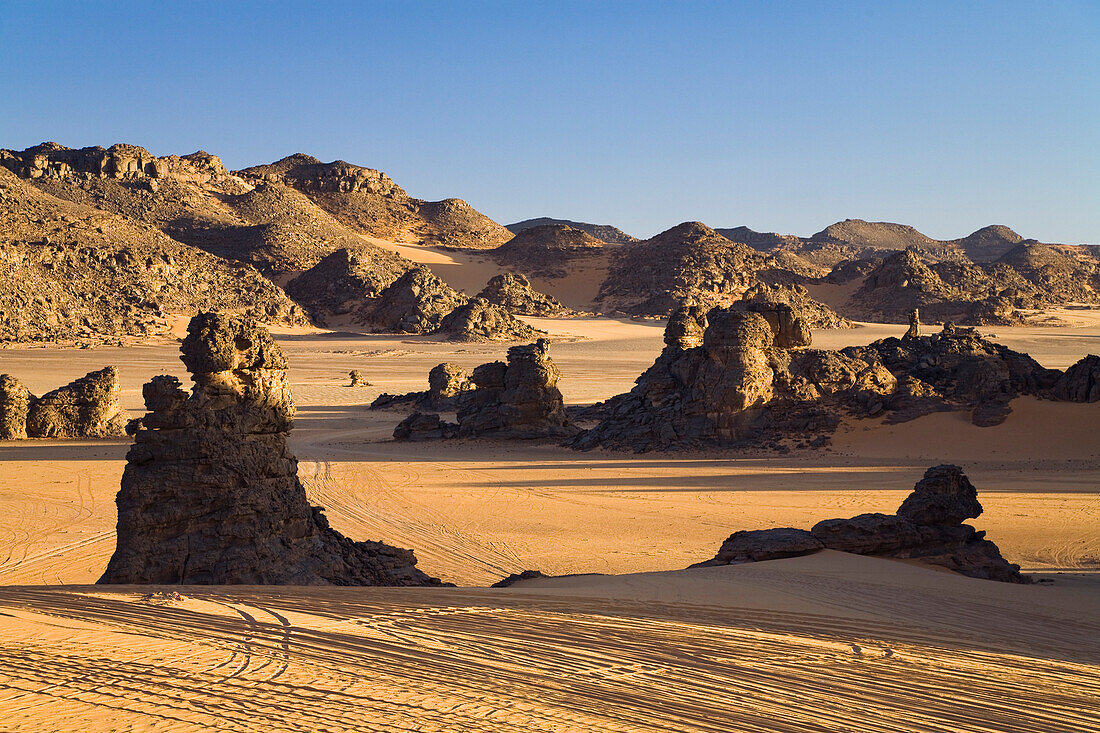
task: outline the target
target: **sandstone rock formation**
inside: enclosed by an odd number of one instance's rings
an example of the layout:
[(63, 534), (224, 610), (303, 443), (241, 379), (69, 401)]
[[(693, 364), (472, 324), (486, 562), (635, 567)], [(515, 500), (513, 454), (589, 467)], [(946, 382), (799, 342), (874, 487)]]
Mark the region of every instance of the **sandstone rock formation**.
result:
[(432, 333), (451, 341), (476, 342), (505, 341), (524, 341), (532, 339), (546, 332), (535, 329), (517, 318), (508, 310), (502, 306), (494, 304), (483, 298), (476, 297), (457, 307), (444, 317), (439, 327)]
[(186, 584), (439, 585), (438, 581), (416, 569), (413, 553), (378, 542), (354, 542), (331, 529), (320, 508), (310, 506), (297, 475), (297, 463), (286, 444), (294, 413), (284, 355), (266, 330), (243, 318), (205, 312), (193, 318), (180, 351), (195, 384), (189, 395), (174, 377), (156, 377), (143, 388), (148, 413), (134, 439), (116, 501), (118, 508), (117, 546), (100, 583)]
[(0, 374), (0, 440), (11, 440), (27, 438), (27, 418), (30, 406), (34, 398), (23, 384), (13, 376), (6, 374)]
[[(380, 405), (381, 397), (372, 407), (387, 406), (405, 401), (424, 409), (456, 409), (458, 426), (441, 421), (438, 414), (415, 413), (400, 424), (394, 434), (398, 440), (431, 437), (468, 437), (487, 436), (509, 438), (569, 437), (578, 432), (565, 411), (562, 395), (556, 386), (561, 374), (549, 356), (549, 342), (541, 338), (533, 344), (510, 347), (507, 354), (507, 363), (497, 361), (478, 366), (465, 382), (465, 373), (444, 369), (447, 365), (442, 365), (429, 393), (417, 393), (387, 400)], [(443, 395), (445, 385), (449, 394)]]
[(439, 328), (445, 316), (467, 302), (468, 298), (457, 292), (424, 266), (417, 266), (403, 274), (381, 292), (378, 298), (365, 304), (355, 314), (357, 320), (379, 332), (417, 334), (428, 333)]
[(457, 414), (460, 436), (490, 435), (511, 438), (566, 437), (577, 433), (566, 413), (562, 396), (556, 385), (560, 377), (560, 372), (549, 356), (549, 341), (540, 338), (536, 343), (510, 347), (507, 353), (507, 363), (493, 362), (476, 367), (470, 377), (476, 388), (465, 394), (459, 403)]
[(454, 412), (463, 394), (475, 388), (468, 372), (458, 365), (451, 363), (441, 363), (430, 370), (428, 380), (430, 388), (426, 391), (408, 393), (404, 395), (381, 394), (371, 405), (371, 409), (384, 409), (396, 407), (413, 406), (416, 410)]
[(394, 439), (400, 441), (422, 441), (458, 437), (458, 425), (442, 420), (439, 414), (414, 412), (401, 421), (395, 428), (393, 432)]
[(521, 274), (506, 273), (492, 277), (484, 289), (477, 295), (490, 303), (504, 308), (513, 314), (546, 317), (566, 317), (577, 315), (577, 312), (565, 307), (554, 297), (535, 291), (527, 277)]
[(940, 333), (903, 339), (887, 338), (862, 347), (847, 347), (840, 352), (847, 357), (882, 365), (900, 381), (901, 389), (891, 404), (891, 421), (899, 421), (940, 410), (971, 409), (973, 423), (984, 426), (999, 424), (1010, 411), (1009, 401), (1022, 394), (1048, 396), (1060, 376), (1058, 371), (1044, 368), (1029, 356), (982, 338), (975, 329), (958, 327), (948, 322)]
[(1053, 394), (1056, 399), (1075, 402), (1090, 403), (1100, 401), (1100, 356), (1094, 355), (1088, 355), (1069, 367), (1058, 380), (1054, 387)]
[(31, 402), (27, 415), (26, 432), (30, 437), (52, 438), (103, 437), (115, 437), (124, 435), (129, 416), (120, 406), (120, 387), (116, 368), (109, 367), (93, 372), (65, 386), (52, 391)]
[(251, 266), (231, 262), (173, 240), (152, 226), (49, 195), (0, 166), (0, 341), (86, 341), (121, 335), (140, 336), (168, 333), (174, 315), (192, 315), (204, 307), (216, 307), (245, 313), (274, 322), (299, 325), (308, 322), (302, 310)]
[(684, 303), (696, 303), (706, 306), (723, 305), (738, 299), (756, 280), (754, 274), (764, 266), (765, 257), (745, 244), (731, 242), (700, 222), (685, 222), (650, 239), (622, 247), (596, 299), (607, 310), (617, 310), (631, 314), (665, 316)]
[(511, 238), (511, 232), (458, 199), (429, 202), (411, 197), (388, 176), (378, 171), (342, 161), (324, 163), (313, 157), (299, 153), (270, 164), (251, 167), (234, 173), (242, 179), (253, 184), (263, 182), (290, 187), (302, 192), (338, 221), (354, 230), (371, 236), (397, 241), (481, 249), (492, 248)]
[(571, 445), (584, 450), (598, 446), (643, 451), (754, 444), (777, 445), (776, 440), (790, 439), (823, 441), (835, 428), (840, 416), (849, 412), (861, 415), (879, 414), (898, 384), (886, 368), (829, 351), (811, 350), (808, 325), (785, 303), (750, 302), (704, 312), (700, 306), (685, 306), (672, 314), (665, 331), (665, 348), (652, 367), (642, 374), (632, 392), (614, 397), (588, 412), (600, 419), (599, 424), (577, 437)]
[(742, 299), (746, 304), (757, 303), (763, 304), (780, 303), (789, 306), (811, 329), (841, 329), (851, 328), (855, 325), (848, 319), (841, 316), (829, 306), (812, 298), (804, 286), (796, 284), (779, 284), (769, 286), (763, 282), (751, 287), (743, 294)]
[(349, 372), (349, 381), (350, 379), (349, 387), (357, 387), (370, 386), (369, 382), (361, 371), (356, 369), (354, 369)]
[(1006, 562), (995, 544), (985, 539), (985, 533), (963, 523), (966, 519), (978, 517), (982, 512), (976, 490), (957, 465), (941, 465), (930, 468), (894, 515), (864, 514), (848, 519), (833, 519), (820, 522), (809, 531), (790, 528), (735, 532), (724, 542), (715, 558), (691, 567), (734, 564), (806, 555), (824, 549), (910, 560), (947, 568), (967, 576), (1006, 582), (1026, 583), (1031, 581), (1019, 573), (1019, 566)]

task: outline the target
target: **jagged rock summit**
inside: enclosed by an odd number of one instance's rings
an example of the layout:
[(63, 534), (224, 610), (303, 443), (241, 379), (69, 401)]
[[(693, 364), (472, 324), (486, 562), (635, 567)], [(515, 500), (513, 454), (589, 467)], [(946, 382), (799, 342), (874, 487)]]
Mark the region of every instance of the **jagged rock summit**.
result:
[(995, 544), (985, 538), (985, 533), (963, 523), (967, 519), (977, 518), (983, 512), (976, 490), (959, 467), (945, 464), (929, 468), (894, 515), (864, 514), (848, 519), (832, 519), (819, 522), (809, 531), (791, 528), (735, 532), (724, 542), (715, 558), (691, 567), (703, 567), (761, 561), (806, 555), (825, 549), (916, 561), (946, 568), (970, 577), (1026, 584), (1031, 580), (1021, 575), (1019, 566), (1006, 561)]
[(378, 542), (354, 542), (331, 529), (320, 508), (311, 506), (297, 475), (297, 462), (286, 446), (295, 410), (286, 376), (286, 357), (267, 331), (238, 316), (203, 312), (192, 319), (180, 351), (194, 383), (190, 395), (173, 376), (159, 376), (146, 384), (143, 391), (148, 412), (134, 438), (116, 502), (118, 507), (117, 546), (100, 583), (176, 584), (439, 585), (439, 581), (416, 569), (414, 553)]

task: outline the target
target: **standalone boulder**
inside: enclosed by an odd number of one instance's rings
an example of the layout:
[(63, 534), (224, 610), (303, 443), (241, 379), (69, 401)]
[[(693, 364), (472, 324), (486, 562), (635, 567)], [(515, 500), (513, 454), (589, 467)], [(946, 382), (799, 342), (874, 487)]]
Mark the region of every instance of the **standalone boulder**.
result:
[(95, 438), (124, 436), (129, 417), (119, 403), (121, 393), (117, 370), (112, 365), (101, 370), (93, 372), (65, 386), (48, 393), (32, 403), (28, 412), (26, 431), (30, 437), (47, 438)]
[(823, 549), (824, 545), (808, 531), (792, 528), (777, 528), (773, 529), (735, 532), (722, 544), (716, 557), (711, 560), (690, 566), (695, 567), (736, 564), (800, 556)]
[(440, 585), (416, 568), (413, 552), (378, 542), (354, 542), (331, 529), (320, 507), (311, 507), (297, 475), (297, 462), (286, 445), (295, 410), (286, 376), (286, 357), (267, 331), (240, 317), (206, 312), (191, 319), (181, 356), (195, 384), (189, 394), (173, 376), (155, 377), (143, 390), (149, 413), (142, 419), (129, 452), (118, 498), (117, 546), (100, 583), (177, 584)]
[(33, 397), (24, 385), (17, 378), (3, 373), (0, 377), (0, 440), (10, 440), (28, 438), (26, 430), (28, 414)]
[(955, 525), (981, 515), (983, 509), (977, 498), (977, 491), (959, 467), (954, 465), (940, 465), (929, 469), (897, 511), (897, 516), (919, 525)]
[(715, 558), (691, 567), (733, 564), (805, 555), (824, 549), (874, 556), (912, 560), (949, 569), (967, 576), (1006, 582), (1026, 583), (1031, 581), (1019, 573), (1019, 566), (1006, 561), (995, 544), (984, 538), (985, 533), (963, 523), (965, 519), (978, 517), (982, 511), (975, 489), (958, 466), (942, 465), (929, 468), (895, 514), (869, 513), (846, 519), (830, 519), (817, 523), (809, 532), (790, 528), (735, 532), (724, 542)]

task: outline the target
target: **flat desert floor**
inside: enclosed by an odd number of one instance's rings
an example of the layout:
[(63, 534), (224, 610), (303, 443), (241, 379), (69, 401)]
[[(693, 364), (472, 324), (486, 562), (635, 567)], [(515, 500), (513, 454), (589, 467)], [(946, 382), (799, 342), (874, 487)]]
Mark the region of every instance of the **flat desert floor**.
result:
[[(399, 445), (389, 435), (403, 413), (365, 409), (376, 394), (426, 388), (427, 370), (445, 360), (468, 367), (502, 357), (507, 346), (436, 343), (425, 339), (303, 332), (281, 336), (300, 413), (291, 440), (309, 496), (344, 534), (414, 548), (422, 568), (462, 589), (148, 588), (93, 587), (114, 547), (114, 505), (128, 440), (0, 442), (0, 730), (135, 730), (894, 731), (1100, 731), (1100, 407), (1019, 399), (1003, 425), (977, 429), (961, 413), (941, 413), (892, 427), (870, 420), (846, 422), (828, 450), (783, 455), (579, 453), (547, 443), (485, 440)], [(832, 553), (752, 565), (683, 571), (710, 556), (734, 529), (811, 525), (820, 519), (895, 509), (926, 467), (941, 462), (960, 463), (974, 482), (986, 512), (975, 521), (1013, 562), (1054, 582), (1021, 587), (969, 579), (904, 563)], [(527, 320), (555, 334), (551, 353), (564, 375), (560, 386), (568, 403), (590, 403), (628, 389), (661, 349), (661, 323), (595, 319)], [(156, 373), (186, 377), (174, 342), (122, 348), (4, 350), (0, 365), (38, 395), (108, 363), (119, 367), (126, 407), (141, 414), (140, 386)], [(1100, 349), (1100, 324), (1086, 320), (1071, 328), (996, 328), (997, 340), (1058, 368)], [(903, 326), (872, 325), (815, 335), (816, 345), (835, 347), (902, 333)], [(567, 576), (491, 591), (483, 586), (527, 567)], [(374, 386), (347, 388), (347, 371), (362, 369)]]

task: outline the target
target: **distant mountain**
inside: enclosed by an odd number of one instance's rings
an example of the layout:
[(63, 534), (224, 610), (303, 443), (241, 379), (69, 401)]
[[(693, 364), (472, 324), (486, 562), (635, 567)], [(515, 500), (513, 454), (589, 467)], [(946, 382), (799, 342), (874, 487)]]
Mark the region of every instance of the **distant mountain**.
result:
[(492, 251), (495, 261), (514, 272), (553, 278), (567, 275), (566, 267), (571, 263), (601, 257), (606, 260), (609, 250), (618, 249), (582, 230), (564, 224), (550, 224), (525, 228), (509, 241)]
[(797, 245), (801, 240), (795, 235), (783, 235), (771, 232), (766, 233), (755, 231), (744, 225), (732, 228), (715, 228), (716, 232), (729, 240), (746, 244), (760, 251), (767, 252), (784, 245)]
[(468, 249), (490, 249), (510, 239), (511, 232), (474, 209), (462, 199), (451, 198), (433, 202), (412, 198), (387, 175), (379, 171), (341, 161), (325, 163), (311, 156), (298, 153), (273, 163), (235, 171), (237, 176), (254, 185), (260, 182), (277, 183), (300, 191), (337, 220), (356, 231), (383, 239)]
[(533, 227), (551, 225), (562, 225), (586, 232), (601, 241), (610, 244), (626, 244), (640, 240), (613, 226), (592, 224), (561, 219), (542, 217), (506, 225), (507, 229), (516, 234)]

